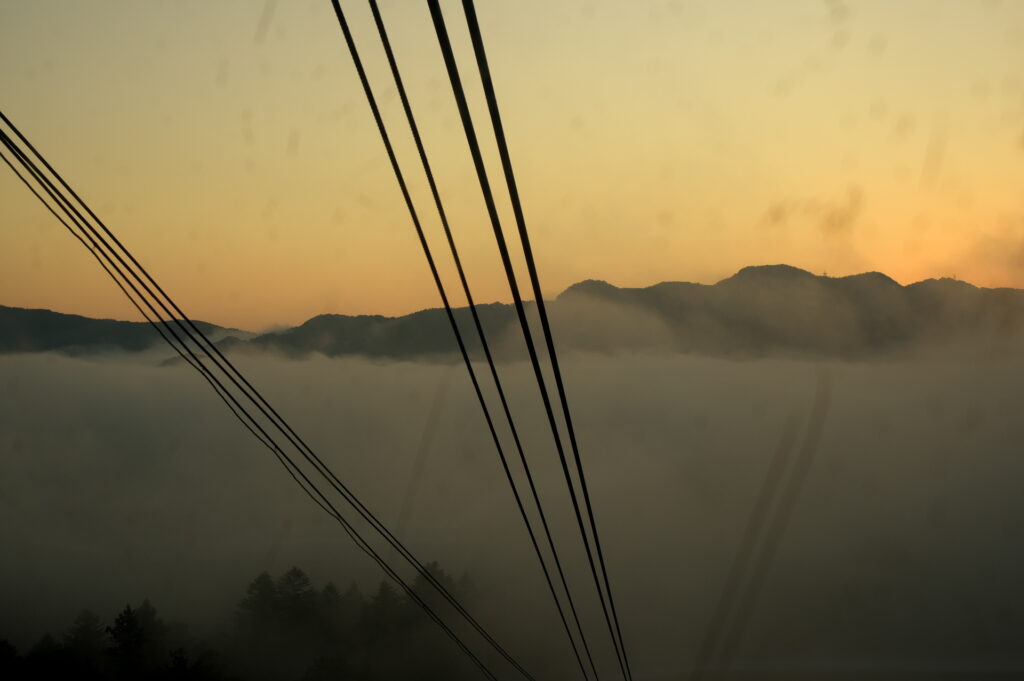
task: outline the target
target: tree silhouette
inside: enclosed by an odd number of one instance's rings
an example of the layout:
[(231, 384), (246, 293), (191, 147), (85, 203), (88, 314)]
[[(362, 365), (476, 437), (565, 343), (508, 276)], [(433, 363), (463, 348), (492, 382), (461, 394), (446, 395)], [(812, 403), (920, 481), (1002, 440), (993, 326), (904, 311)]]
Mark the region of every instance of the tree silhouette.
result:
[(317, 595), (307, 574), (297, 567), (292, 567), (277, 582), (277, 595), (279, 612), (281, 623), (288, 629), (301, 635), (312, 633), (311, 629), (315, 629), (316, 619)]
[(0, 639), (0, 678), (11, 679), (22, 678), (24, 674), (24, 667), (23, 662), (19, 657), (16, 648), (8, 641), (4, 639)]
[(251, 582), (246, 591), (246, 595), (239, 604), (238, 609), (242, 619), (271, 620), (274, 616), (277, 605), (277, 587), (268, 573), (264, 571)]
[(95, 613), (88, 609), (83, 609), (75, 619), (73, 623), (63, 637), (63, 644), (65, 648), (71, 651), (77, 656), (92, 660), (99, 660), (101, 655), (107, 644), (107, 636), (101, 621)]
[[(63, 678), (89, 681), (137, 679), (164, 681), (215, 681), (229, 677), (234, 681), (325, 681), (329, 679), (359, 679), (363, 681), (388, 681), (402, 679), (457, 681), (468, 677), (466, 664), (451, 644), (409, 598), (384, 581), (368, 600), (353, 582), (343, 593), (330, 581), (318, 590), (305, 572), (294, 566), (276, 579), (264, 571), (250, 582), (234, 611), (230, 629), (218, 638), (222, 659), (209, 648), (186, 637), (183, 627), (162, 621), (149, 599), (136, 606), (127, 604), (106, 628), (94, 611), (82, 610), (59, 639), (44, 634), (23, 658), (8, 642), (0, 640), (0, 680)], [(427, 567), (433, 577), (458, 596), (465, 579), (458, 584), (434, 562)], [(411, 584), (422, 599), (437, 600), (436, 589), (421, 577)]]
[(139, 607), (134, 609), (129, 604), (115, 619), (113, 624), (106, 629), (114, 645), (109, 649), (116, 672), (123, 676), (134, 676), (150, 674), (160, 666), (167, 656), (164, 646), (168, 628), (164, 622), (157, 617), (156, 611), (147, 598)]
[(104, 653), (108, 646), (107, 634), (99, 617), (92, 610), (82, 609), (62, 638), (62, 646), (68, 661), (68, 666), (74, 668), (74, 676), (79, 679), (100, 678), (104, 662)]

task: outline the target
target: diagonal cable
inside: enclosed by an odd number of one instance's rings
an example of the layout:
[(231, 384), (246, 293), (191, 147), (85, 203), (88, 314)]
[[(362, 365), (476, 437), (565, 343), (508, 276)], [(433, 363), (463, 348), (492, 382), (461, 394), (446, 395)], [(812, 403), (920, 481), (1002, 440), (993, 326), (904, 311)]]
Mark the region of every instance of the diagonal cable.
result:
[[(121, 256), (97, 231), (68, 199), (64, 197), (49, 178), (45, 177), (26, 154), (15, 146), (11, 138), (0, 130), (0, 136), (8, 148), (42, 185), (50, 196), (76, 225), (92, 240), (93, 238), (106, 247), (121, 266), (119, 267), (105, 250), (100, 251), (107, 263), (119, 273), (134, 292), (160, 321), (157, 330), (162, 326), (191, 358), (188, 362), (197, 368), (205, 366), (188, 345), (175, 331), (175, 326), (207, 356), (257, 408), (299, 451), (331, 485), (368, 522), (414, 566), (420, 574), (428, 576), (428, 582), (434, 583), (437, 579), (429, 580), (430, 575), (426, 570), (408, 551), (338, 479), (293, 431), (290, 427), (238, 371), (224, 357), (219, 350), (194, 324), (166, 294), (138, 262), (106, 227), (37, 150), (30, 143), (4, 114), (0, 111), (0, 117), (75, 199), (138, 268), (146, 278), (166, 299), (167, 304), (155, 295), (140, 275), (130, 268)], [(439, 591), (477, 630), (493, 646), (514, 665), (521, 670), (517, 663), (479, 626), (442, 586)], [(163, 316), (154, 309), (150, 301), (140, 293), (138, 289), (120, 267), (124, 267), (164, 312), (170, 318), (170, 322), (164, 321)], [(175, 318), (166, 307), (168, 303), (181, 318)], [(229, 395), (235, 405), (248, 415), (234, 397)], [(253, 422), (264, 437), (271, 439), (262, 428)], [(252, 393), (248, 392), (239, 383), (240, 379)], [(209, 371), (199, 370), (207, 376)], [(178, 350), (178, 346), (172, 343), (172, 347)], [(161, 333), (168, 342), (168, 338)]]
[[(505, 416), (537, 510), (571, 613), (593, 675), (598, 678), (597, 671), (564, 572), (530, 467), (525, 455), (519, 434), (482, 325), (440, 195), (404, 85), (378, 5), (377, 0), (368, 0), (398, 92), (428, 183), (467, 302)], [(556, 606), (584, 678), (587, 676), (580, 654), (558, 597), (556, 593), (546, 564), (534, 537), (534, 531), (528, 518), (524, 515), (524, 521), (533, 541), (538, 558), (547, 580)]]
[(502, 122), (473, 0), (463, 0), (463, 6), (484, 91), (502, 165), (540, 319), (541, 325), (570, 442), (580, 486), (612, 616), (618, 638), (617, 645), (621, 652), (627, 678), (632, 679), (632, 675), (601, 544), (572, 419), (537, 270), (532, 250)]
[(597, 570), (594, 554), (588, 536), (551, 402), (527, 318), (523, 302), (487, 175), (479, 145), (440, 6), (438, 0), (428, 0), (429, 7), (470, 150), (501, 257), (528, 352), (568, 489), (591, 571), (619, 665), (625, 679), (630, 679), (622, 654)]
[[(148, 299), (142, 296), (142, 303), (161, 321), (155, 322), (145, 313), (98, 256), (96, 243), (78, 221), (69, 200), (56, 189), (23, 152), (15, 146), (6, 134), (0, 131), (0, 139), (26, 169), (65, 213), (69, 220), (79, 228), (91, 242), (92, 247), (69, 226), (10, 163), (7, 159), (3, 159), (16, 175), (57, 219), (92, 253), (133, 304), (185, 361), (198, 370), (211, 385), (236, 417), (261, 443), (270, 448), (289, 474), (315, 503), (338, 521), (360, 549), (367, 553), (406, 593), (411, 599), (423, 608), (431, 619), (464, 651), (489, 679), (496, 678), (479, 659), (391, 567), (387, 565), (296, 464), (280, 448), (258, 423), (169, 327), (167, 323), (153, 308)], [(138, 296), (138, 291), (132, 283), (114, 264), (113, 269), (120, 274)], [(173, 342), (160, 328), (169, 329), (177, 342)], [(239, 411), (253, 424), (253, 428), (242, 419)], [(109, 258), (104, 251), (100, 250), (103, 255)]]

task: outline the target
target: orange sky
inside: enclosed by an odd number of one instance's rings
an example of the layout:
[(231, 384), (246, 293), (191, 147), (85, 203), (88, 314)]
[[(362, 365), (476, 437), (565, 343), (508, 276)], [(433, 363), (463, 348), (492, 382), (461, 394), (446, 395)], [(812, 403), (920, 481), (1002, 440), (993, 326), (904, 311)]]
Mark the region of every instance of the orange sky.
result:
[[(583, 277), (636, 287), (664, 280), (715, 281), (748, 264), (784, 262), (831, 275), (878, 269), (904, 282), (932, 276), (955, 276), (984, 285), (1024, 286), (1024, 3), (970, 0), (575, 2), (477, 0), (543, 283), (550, 296)], [(248, 329), (296, 323), (321, 312), (399, 314), (439, 303), (328, 1), (190, 2), (0, 0), (0, 104), (192, 316)], [(382, 5), (478, 300), (508, 300), (507, 288), (424, 3), (393, 0)], [(0, 180), (0, 303), (130, 319), (137, 315), (86, 253), (4, 168)], [(345, 3), (423, 217), (453, 290), (457, 284), (365, 3)], [(445, 8), (480, 130), (488, 129), (459, 5), (448, 1)], [(495, 184), (501, 185), (492, 144), (485, 147)]]

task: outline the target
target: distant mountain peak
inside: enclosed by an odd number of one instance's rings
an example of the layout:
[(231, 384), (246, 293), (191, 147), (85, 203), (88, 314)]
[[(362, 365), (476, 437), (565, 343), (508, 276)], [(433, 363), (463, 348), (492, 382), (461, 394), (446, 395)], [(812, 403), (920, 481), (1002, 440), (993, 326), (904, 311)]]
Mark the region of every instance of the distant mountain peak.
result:
[(942, 277), (940, 278), (930, 278), (917, 282), (912, 286), (940, 287), (948, 290), (957, 289), (962, 290), (975, 289), (979, 288), (968, 282), (959, 279), (948, 277)]
[(869, 281), (886, 285), (899, 287), (903, 286), (887, 275), (877, 271), (866, 272), (842, 277), (840, 278), (844, 280), (852, 280)]
[(563, 296), (576, 294), (593, 295), (599, 295), (618, 289), (615, 286), (603, 280), (591, 279), (587, 279), (571, 285), (560, 294), (559, 299)]
[(786, 264), (748, 266), (741, 269), (733, 275), (719, 283), (731, 281), (769, 280), (780, 281), (805, 280), (817, 278), (817, 276), (805, 270)]

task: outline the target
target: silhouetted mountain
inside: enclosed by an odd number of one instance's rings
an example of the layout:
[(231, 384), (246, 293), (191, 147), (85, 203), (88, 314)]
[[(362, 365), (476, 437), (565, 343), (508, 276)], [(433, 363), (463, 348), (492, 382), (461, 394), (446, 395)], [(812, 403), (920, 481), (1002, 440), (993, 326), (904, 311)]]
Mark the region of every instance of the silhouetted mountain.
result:
[[(819, 276), (787, 265), (748, 267), (713, 285), (669, 281), (645, 288), (620, 288), (603, 281), (589, 280), (573, 285), (548, 304), (559, 348), (604, 352), (635, 351), (670, 351), (729, 357), (802, 356), (853, 358), (881, 356), (961, 341), (1008, 345), (1022, 329), (1024, 321), (1024, 291), (1013, 289), (982, 289), (953, 279), (932, 279), (904, 286), (877, 271), (844, 277)], [(400, 317), (322, 315), (288, 331), (264, 335), (235, 346), (277, 350), (293, 356), (317, 351), (329, 356), (350, 355), (402, 358), (453, 355), (458, 352), (443, 309), (431, 309)], [(499, 356), (520, 356), (524, 353), (513, 306), (494, 304), (481, 307), (481, 317)], [(480, 347), (467, 309), (454, 311), (472, 353)]]
[[(445, 310), (438, 308), (424, 310), (400, 317), (366, 316), (349, 316), (333, 314), (318, 315), (298, 327), (259, 336), (236, 346), (278, 351), (291, 355), (302, 355), (317, 351), (327, 356), (358, 355), (372, 357), (408, 358), (449, 355), (459, 352)], [(515, 319), (515, 310), (511, 305), (499, 304), (478, 305), (477, 309), (489, 341), (494, 337), (501, 348), (500, 338)], [(480, 346), (468, 307), (454, 310), (457, 322), (463, 330), (469, 351), (475, 352)]]
[[(687, 352), (726, 357), (791, 356), (855, 358), (883, 356), (958, 343), (982, 343), (991, 350), (1011, 350), (1024, 325), (1024, 291), (1015, 289), (984, 289), (953, 279), (931, 279), (904, 286), (877, 271), (844, 277), (819, 276), (787, 265), (748, 267), (713, 285), (669, 281), (644, 288), (619, 288), (602, 281), (586, 280), (570, 287), (548, 304), (559, 348), (601, 352), (648, 351)], [(297, 327), (247, 338), (246, 334), (204, 325), (220, 334), (220, 347), (233, 351), (273, 351), (296, 357), (318, 352), (327, 356), (355, 355), (379, 358), (454, 358), (458, 351), (444, 309), (428, 309), (400, 317), (320, 315)], [(95, 320), (35, 310), (0, 308), (0, 352), (54, 350), (65, 352), (102, 349), (138, 350), (150, 347), (160, 339), (146, 324)], [(516, 358), (524, 354), (514, 307), (497, 303), (477, 306), (496, 355)], [(479, 344), (468, 309), (462, 307), (454, 312), (471, 353), (478, 354)]]
[[(131, 322), (91, 318), (39, 309), (29, 309), (0, 306), (0, 352), (7, 353), (47, 352), (52, 351), (68, 354), (89, 354), (114, 351), (137, 352), (161, 346), (164, 342), (156, 331), (146, 322)], [(205, 322), (195, 322), (196, 326), (215, 341), (230, 336), (252, 336), (246, 332), (224, 328)]]
[[(614, 318), (613, 309), (628, 319), (643, 311), (663, 329), (661, 344), (678, 351), (723, 356), (803, 355), (852, 358), (883, 355), (960, 341), (1010, 341), (1021, 331), (1024, 320), (1024, 291), (1013, 289), (983, 289), (952, 279), (929, 279), (905, 287), (878, 271), (837, 278), (816, 275), (787, 265), (747, 267), (714, 285), (668, 282), (641, 289), (620, 289), (603, 282), (583, 282), (571, 287), (558, 298), (561, 318), (572, 338), (572, 320), (581, 306), (607, 302), (609, 318)], [(592, 349), (600, 349), (598, 340)]]

